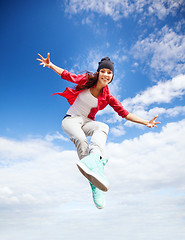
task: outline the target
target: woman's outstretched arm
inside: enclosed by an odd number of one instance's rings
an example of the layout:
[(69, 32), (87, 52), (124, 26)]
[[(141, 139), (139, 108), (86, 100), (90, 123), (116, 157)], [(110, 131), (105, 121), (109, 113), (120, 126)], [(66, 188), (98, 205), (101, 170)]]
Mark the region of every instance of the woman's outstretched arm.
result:
[(130, 113), (124, 118), (126, 119), (133, 122), (138, 123), (145, 125), (150, 128), (157, 127), (157, 124), (160, 124), (160, 122), (155, 122), (155, 121), (158, 116), (157, 114), (153, 119), (152, 119), (149, 121), (143, 119), (131, 113)]
[(64, 70), (64, 69), (61, 68), (53, 64), (50, 60), (50, 55), (48, 52), (47, 57), (48, 58), (43, 58), (42, 55), (38, 54), (39, 57), (41, 57), (36, 59), (41, 62), (40, 65), (43, 65), (44, 68), (45, 66), (52, 69), (53, 70), (59, 75), (61, 76), (61, 75)]

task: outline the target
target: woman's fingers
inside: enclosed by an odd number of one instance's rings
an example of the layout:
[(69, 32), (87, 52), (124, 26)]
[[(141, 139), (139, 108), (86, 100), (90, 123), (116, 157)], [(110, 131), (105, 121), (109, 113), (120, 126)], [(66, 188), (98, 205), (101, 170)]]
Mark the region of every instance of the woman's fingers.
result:
[(43, 62), (43, 61), (46, 62), (48, 61), (49, 64), (50, 58), (50, 53), (47, 54), (47, 58), (43, 58), (41, 54), (40, 56), (39, 52), (38, 55), (41, 59), (36, 58), (38, 59), (36, 60)]
[(152, 120), (155, 121), (155, 120), (158, 116), (157, 114)]
[(38, 56), (43, 60), (45, 59), (42, 57), (43, 56), (38, 53)]
[(158, 116), (157, 114), (151, 121), (152, 122), (156, 124), (160, 124), (160, 122), (155, 122), (155, 121)]
[(157, 128), (157, 124), (160, 124), (162, 122), (155, 122), (154, 121), (153, 126)]
[(36, 60), (42, 62), (42, 60), (37, 58)]

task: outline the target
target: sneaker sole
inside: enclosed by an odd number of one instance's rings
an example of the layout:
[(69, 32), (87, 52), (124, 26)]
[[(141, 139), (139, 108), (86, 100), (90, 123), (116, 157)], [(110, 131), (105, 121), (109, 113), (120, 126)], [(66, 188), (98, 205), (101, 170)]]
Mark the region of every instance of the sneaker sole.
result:
[(77, 165), (77, 166), (82, 174), (95, 186), (101, 190), (105, 192), (108, 191), (109, 187), (107, 183), (98, 175), (92, 171), (88, 168), (87, 167), (86, 165), (81, 162), (76, 163)]
[(95, 202), (95, 206), (99, 209), (103, 209), (105, 206), (105, 204), (101, 206), (97, 206)]

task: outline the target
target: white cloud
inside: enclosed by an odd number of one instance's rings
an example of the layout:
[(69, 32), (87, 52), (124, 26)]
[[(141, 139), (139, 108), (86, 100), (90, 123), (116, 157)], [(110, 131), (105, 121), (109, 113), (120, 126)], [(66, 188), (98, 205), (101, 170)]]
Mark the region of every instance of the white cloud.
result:
[(133, 98), (128, 98), (123, 101), (123, 105), (131, 111), (132, 111), (139, 108), (143, 108), (155, 103), (155, 104), (166, 103), (170, 103), (173, 99), (177, 98), (181, 98), (185, 93), (185, 75), (180, 75), (164, 82), (159, 82), (155, 85), (146, 89), (146, 90), (138, 94)]
[(166, 112), (168, 116), (173, 116), (182, 115), (180, 114), (184, 115), (185, 113), (185, 106), (175, 106), (177, 107), (167, 109)]
[(181, 34), (178, 34), (171, 29), (166, 26), (159, 31), (151, 34), (147, 37), (141, 40), (138, 40), (132, 48), (131, 52), (135, 59), (138, 59), (152, 68), (157, 73), (164, 73), (169, 75), (173, 77), (177, 75), (185, 72), (185, 36)]
[(153, 14), (157, 15), (159, 19), (163, 19), (168, 15), (170, 14), (175, 15), (176, 12), (179, 7), (183, 4), (183, 0), (178, 1), (174, 0), (158, 0), (154, 1), (150, 1), (150, 5), (148, 9), (149, 13), (149, 15), (153, 15)]
[[(72, 151), (64, 151), (63, 147), (59, 147), (46, 140), (40, 139), (30, 139), (23, 141), (18, 141), (4, 138), (0, 138), (0, 166), (1, 164), (0, 173), (1, 177), (0, 184), (0, 199), (1, 205), (13, 204), (19, 206), (30, 205), (50, 204), (54, 202), (67, 201), (68, 195), (61, 193), (66, 188), (68, 184), (74, 186), (78, 183), (77, 179), (81, 177), (76, 170), (75, 162), (77, 159), (76, 153)], [(57, 189), (59, 186), (63, 186), (60, 190), (60, 195)], [(73, 179), (71, 179), (71, 174), (73, 175)], [(66, 169), (70, 169), (69, 173)]]
[(15, 204), (19, 203), (19, 199), (13, 195), (13, 191), (8, 187), (4, 186), (2, 187), (0, 187), (0, 203), (3, 202), (3, 203), (5, 202), (9, 204)]
[(114, 136), (119, 137), (125, 135), (126, 132), (123, 126), (121, 125), (114, 127), (110, 129), (110, 131)]
[(120, 19), (121, 18), (125, 17), (125, 18), (132, 14), (133, 17), (133, 15), (142, 14), (142, 18), (144, 16), (148, 16), (153, 15), (159, 18), (160, 19), (164, 19), (167, 15), (172, 14), (173, 14), (173, 16), (183, 3), (183, 0), (179, 0), (178, 2), (175, 0), (158, 0), (154, 1), (150, 0), (137, 0), (133, 1), (129, 0), (104, 0), (100, 1), (94, 0), (68, 0), (70, 1), (66, 1), (65, 8), (66, 13), (71, 14), (76, 14), (82, 11), (87, 11), (85, 12), (89, 13), (89, 11), (96, 12), (102, 15), (110, 16), (111, 17), (116, 21)]
[(156, 107), (151, 109), (148, 111), (144, 113), (141, 114), (144, 114), (147, 118), (148, 119), (152, 118), (150, 117), (157, 115), (158, 113), (160, 117), (164, 114), (168, 117), (174, 117), (180, 115), (184, 115), (185, 113), (185, 106), (176, 106), (174, 107), (165, 109), (165, 108)]
[[(129, 240), (136, 239), (143, 240), (143, 235), (139, 235), (141, 228), (145, 229), (147, 224), (147, 229), (144, 233), (145, 239), (156, 239), (150, 233), (157, 229), (159, 236), (164, 236), (164, 228), (160, 227), (166, 225), (165, 237), (170, 240), (179, 233), (179, 239), (183, 239), (180, 233), (184, 227), (183, 216), (184, 209), (185, 171), (184, 157), (185, 153), (184, 141), (185, 131), (185, 120), (170, 123), (163, 127), (161, 132), (152, 131), (134, 139), (126, 140), (119, 144), (109, 142), (106, 148), (106, 155), (110, 158), (105, 170), (111, 182), (111, 189), (106, 195), (107, 205), (101, 212), (94, 207), (88, 183), (78, 171), (75, 165), (77, 157), (75, 151), (64, 151), (42, 139), (38, 140), (21, 141), (1, 138), (0, 143), (4, 145), (0, 150), (0, 156), (10, 164), (1, 166), (0, 171), (0, 197), (2, 225), (1, 239), (25, 239), (26, 234), (30, 240), (34, 238), (40, 240), (50, 238), (58, 239), (62, 236), (67, 239), (83, 239), (83, 229), (88, 230), (90, 240), (94, 239), (96, 234), (94, 229), (109, 240), (125, 238)], [(23, 161), (27, 151), (28, 161)], [(9, 153), (4, 152), (4, 148), (9, 149)], [(22, 148), (22, 153), (15, 150)], [(110, 232), (108, 226), (112, 226)]]
[(58, 132), (57, 132), (53, 134), (47, 134), (45, 137), (46, 140), (49, 141), (60, 140), (65, 141), (69, 141), (69, 139), (65, 137), (61, 134)]
[(146, 133), (137, 138), (126, 140), (119, 144), (111, 143), (107, 145), (106, 151), (111, 160), (109, 164), (110, 164), (108, 171), (114, 180), (113, 182), (115, 187), (122, 189), (122, 192), (142, 192), (152, 188), (160, 189), (163, 188), (168, 188), (175, 186), (177, 189), (184, 188), (185, 164), (184, 160), (185, 148), (185, 120), (183, 120), (178, 122), (170, 123), (163, 127), (161, 132), (159, 133), (152, 132)]
[[(65, 11), (68, 13), (71, 13), (76, 14), (82, 11), (86, 11), (88, 12), (90, 11), (99, 13), (103, 15), (107, 15), (111, 16), (114, 20), (116, 20), (120, 18), (120, 10), (122, 7), (122, 5), (120, 1), (116, 1), (108, 0), (109, 1), (102, 0), (104, 1), (82, 0), (77, 1), (73, 0), (71, 0), (67, 2)], [(129, 8), (126, 3), (124, 0), (123, 5), (126, 8), (125, 15), (128, 15)]]

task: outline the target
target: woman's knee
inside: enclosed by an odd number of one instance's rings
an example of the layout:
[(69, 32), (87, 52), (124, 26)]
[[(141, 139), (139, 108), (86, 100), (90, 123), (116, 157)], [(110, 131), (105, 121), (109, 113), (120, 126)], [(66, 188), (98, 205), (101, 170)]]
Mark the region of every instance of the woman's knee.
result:
[(100, 130), (104, 132), (108, 135), (109, 130), (109, 126), (107, 124), (100, 122), (99, 121), (96, 129), (96, 130)]
[(67, 120), (67, 118), (64, 118), (62, 121), (62, 122), (61, 126), (64, 131), (64, 132), (69, 131), (71, 123), (70, 125), (70, 121)]

